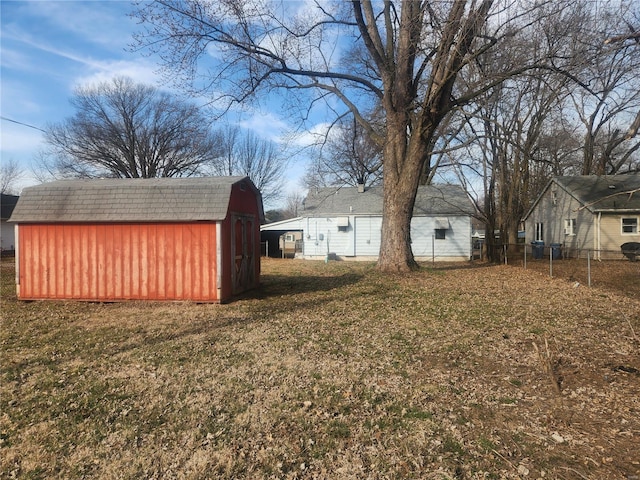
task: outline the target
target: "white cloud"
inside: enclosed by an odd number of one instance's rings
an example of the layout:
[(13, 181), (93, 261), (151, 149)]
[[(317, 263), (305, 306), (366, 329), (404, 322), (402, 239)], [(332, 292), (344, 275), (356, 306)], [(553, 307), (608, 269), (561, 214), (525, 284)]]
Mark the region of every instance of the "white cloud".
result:
[(321, 122), (302, 132), (295, 134), (293, 138), (296, 145), (302, 147), (308, 147), (316, 145), (324, 141), (331, 124), (327, 122)]
[(129, 44), (135, 21), (128, 16), (132, 8), (131, 3), (127, 1), (82, 1), (45, 1), (21, 2), (26, 13), (59, 30), (82, 38), (88, 43), (105, 47), (112, 50), (121, 50)]
[(237, 122), (239, 126), (254, 132), (259, 136), (265, 139), (280, 143), (283, 137), (291, 128), (286, 122), (273, 113), (269, 112), (265, 113), (258, 112), (254, 112), (252, 116), (245, 120), (241, 120)]
[(74, 79), (74, 84), (83, 86), (97, 84), (97, 83), (108, 82), (115, 77), (120, 76), (124, 76), (129, 77), (137, 83), (156, 85), (160, 78), (157, 72), (157, 66), (148, 62), (128, 60), (112, 60), (108, 61), (93, 62), (91, 68), (92, 72)]

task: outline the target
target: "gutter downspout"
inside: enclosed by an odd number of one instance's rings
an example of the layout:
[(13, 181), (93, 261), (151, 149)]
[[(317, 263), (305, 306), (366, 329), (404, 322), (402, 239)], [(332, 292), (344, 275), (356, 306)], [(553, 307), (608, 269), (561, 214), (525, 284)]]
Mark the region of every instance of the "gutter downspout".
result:
[(598, 212), (598, 217), (597, 224), (598, 222), (597, 235), (597, 260), (601, 261), (601, 253), (600, 255), (601, 247), (601, 218), (602, 212)]

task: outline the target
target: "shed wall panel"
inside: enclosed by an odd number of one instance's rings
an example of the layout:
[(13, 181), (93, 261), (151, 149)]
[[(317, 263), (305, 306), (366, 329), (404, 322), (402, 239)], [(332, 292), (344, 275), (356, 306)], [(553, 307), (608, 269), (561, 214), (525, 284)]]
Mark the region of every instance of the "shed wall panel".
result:
[(20, 299), (74, 299), (107, 301), (131, 299), (219, 301), (216, 280), (216, 222), (200, 222), (185, 224), (23, 224), (19, 226), (20, 247), (19, 266)]

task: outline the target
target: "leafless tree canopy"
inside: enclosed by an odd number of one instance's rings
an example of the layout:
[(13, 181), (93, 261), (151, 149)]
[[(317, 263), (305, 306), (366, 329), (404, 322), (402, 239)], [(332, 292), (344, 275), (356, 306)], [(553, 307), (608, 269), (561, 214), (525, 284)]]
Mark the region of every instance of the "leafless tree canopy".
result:
[[(572, 39), (560, 22), (548, 30), (535, 29), (549, 19), (559, 18), (575, 7), (575, 1), (561, 0), (524, 1), (516, 0), (441, 0), (433, 1), (369, 0), (296, 2), (260, 0), (161, 0), (140, 4), (136, 15), (147, 29), (139, 36), (140, 43), (160, 56), (168, 72), (194, 92), (213, 92), (216, 100), (227, 105), (261, 99), (264, 94), (285, 90), (301, 109), (303, 118), (311, 114), (315, 105), (322, 101), (340, 117), (348, 111), (382, 151), (384, 170), (384, 210), (379, 267), (385, 271), (405, 271), (416, 266), (411, 251), (410, 224), (418, 184), (431, 176), (433, 153), (443, 121), (511, 77), (543, 71), (562, 72), (570, 76)], [(385, 122), (382, 128), (371, 123), (366, 114), (379, 104)]]
[(16, 160), (12, 159), (3, 159), (0, 165), (0, 193), (7, 194), (17, 194), (17, 187), (16, 183), (23, 177), (24, 171)]
[(330, 133), (326, 141), (309, 166), (304, 178), (305, 187), (310, 188), (347, 185), (354, 186), (361, 183), (368, 186), (382, 183), (382, 149), (365, 133), (360, 125), (353, 120), (346, 120), (339, 123)]
[(215, 157), (207, 164), (206, 171), (215, 175), (244, 175), (249, 176), (260, 191), (264, 202), (268, 203), (281, 197), (288, 160), (285, 156), (286, 149), (280, 147), (271, 141), (259, 138), (252, 132), (243, 133), (238, 126), (227, 126), (215, 132), (216, 143), (218, 151)]
[(112, 81), (93, 86), (78, 88), (71, 102), (76, 109), (75, 115), (61, 123), (48, 128), (44, 137), (49, 147), (46, 158), (47, 167), (54, 176), (73, 177), (108, 177), (141, 178), (188, 176), (198, 173), (203, 164), (214, 157), (216, 146), (209, 127), (209, 123), (196, 106), (183, 102), (153, 87), (134, 83), (130, 78), (116, 78)]

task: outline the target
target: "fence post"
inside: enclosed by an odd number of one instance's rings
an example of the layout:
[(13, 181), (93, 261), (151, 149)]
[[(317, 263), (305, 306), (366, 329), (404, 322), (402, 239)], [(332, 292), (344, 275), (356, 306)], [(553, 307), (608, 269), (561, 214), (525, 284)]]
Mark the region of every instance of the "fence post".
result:
[(435, 235), (432, 234), (432, 265), (435, 266)]
[(588, 278), (588, 286), (591, 287), (591, 271), (590, 250), (587, 250), (587, 260)]
[(507, 244), (505, 244), (503, 245), (504, 255), (504, 264), (507, 265), (508, 265), (507, 250)]
[(527, 246), (525, 242), (524, 247), (524, 268), (526, 271), (527, 267)]
[(550, 277), (553, 277), (553, 247), (550, 247), (549, 249), (550, 267), (550, 274), (549, 272)]

